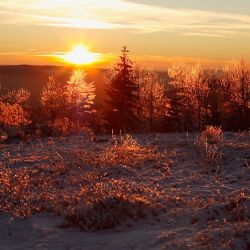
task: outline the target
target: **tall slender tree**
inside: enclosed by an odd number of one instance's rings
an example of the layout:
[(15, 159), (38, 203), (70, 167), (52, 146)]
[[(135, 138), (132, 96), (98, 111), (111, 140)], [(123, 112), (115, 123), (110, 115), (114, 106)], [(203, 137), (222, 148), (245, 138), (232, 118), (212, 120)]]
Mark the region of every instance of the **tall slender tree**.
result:
[(106, 101), (108, 107), (106, 113), (106, 117), (111, 127), (115, 129), (120, 130), (127, 131), (133, 129), (136, 118), (136, 114), (138, 102), (138, 86), (135, 81), (133, 71), (133, 65), (132, 61), (128, 57), (129, 50), (125, 47), (123, 47), (121, 55), (118, 62), (113, 65), (109, 71), (106, 77), (107, 82), (106, 87), (107, 100)]
[(46, 85), (44, 87), (41, 93), (41, 101), (42, 109), (45, 119), (49, 122), (49, 126), (51, 127), (52, 136), (54, 136), (55, 128), (56, 121), (57, 121), (64, 118), (66, 114), (65, 110), (66, 108), (66, 89), (64, 85), (57, 81), (56, 80), (53, 76), (50, 76), (48, 81)]
[(201, 65), (198, 64), (192, 67), (191, 67), (189, 75), (188, 74), (187, 81), (189, 82), (190, 86), (189, 85), (190, 91), (190, 101), (192, 104), (194, 109), (193, 109), (195, 117), (195, 118), (198, 122), (199, 123), (195, 125), (200, 129), (198, 130), (202, 130), (206, 124), (208, 120), (209, 110), (209, 106), (208, 99), (210, 91), (209, 84), (209, 74), (204, 71), (201, 66)]
[(75, 134), (78, 134), (78, 130), (80, 127), (81, 123), (84, 123), (84, 117), (86, 113), (91, 113), (96, 112), (94, 108), (95, 97), (96, 97), (95, 91), (95, 87), (93, 82), (87, 82), (86, 79), (87, 73), (83, 70), (79, 69), (72, 72), (72, 74), (68, 82), (66, 87), (67, 99), (69, 106), (71, 117), (72, 122), (74, 125)]
[(195, 121), (193, 110), (193, 106), (191, 101), (190, 103), (191, 97), (191, 93), (190, 84), (188, 80), (188, 76), (190, 72), (189, 65), (176, 63), (171, 66), (168, 71), (168, 74), (171, 79), (170, 83), (171, 87), (168, 92), (168, 95), (171, 96), (171, 119), (172, 125), (175, 129), (183, 131), (189, 130), (193, 129), (194, 125), (194, 119)]
[(228, 116), (231, 121), (234, 116), (234, 120), (238, 121), (237, 127), (241, 129), (245, 129), (250, 127), (250, 67), (243, 59), (236, 61), (232, 61), (224, 66), (223, 85), (225, 100), (228, 104), (228, 110), (232, 115)]
[(134, 72), (135, 74), (135, 78), (139, 88), (138, 95), (139, 99), (138, 112), (138, 116), (141, 121), (148, 121), (151, 134), (154, 130), (154, 125), (162, 119), (168, 117), (170, 114), (170, 100), (166, 97), (165, 92), (165, 88), (164, 83), (157, 73), (152, 70), (150, 70), (146, 67), (141, 64), (137, 64)]

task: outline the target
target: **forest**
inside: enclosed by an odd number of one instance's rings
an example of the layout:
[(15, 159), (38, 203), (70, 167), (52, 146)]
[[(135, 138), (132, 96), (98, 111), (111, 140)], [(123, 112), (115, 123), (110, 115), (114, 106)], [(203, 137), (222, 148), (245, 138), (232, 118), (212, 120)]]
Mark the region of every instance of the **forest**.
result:
[[(166, 69), (165, 75), (147, 67), (143, 62), (133, 61), (130, 58), (129, 52), (125, 46), (120, 55), (104, 73), (104, 85), (105, 93), (96, 93), (96, 83), (87, 80), (87, 72), (81, 67), (73, 69), (70, 78), (65, 82), (61, 82), (52, 75), (48, 78), (39, 94), (38, 106), (36, 107), (29, 101), (32, 94), (27, 88), (9, 89), (4, 86), (1, 86), (0, 107), (1, 140), (9, 138), (24, 139), (35, 136), (39, 137), (50, 136), (64, 136), (84, 132), (93, 133), (120, 133), (120, 130), (124, 133), (173, 132), (184, 132), (201, 131), (209, 125), (217, 126), (229, 131), (247, 130), (250, 126), (250, 67), (244, 59), (228, 61), (220, 70), (203, 68), (202, 65), (175, 63)], [(101, 104), (96, 102), (96, 98), (101, 99)]]

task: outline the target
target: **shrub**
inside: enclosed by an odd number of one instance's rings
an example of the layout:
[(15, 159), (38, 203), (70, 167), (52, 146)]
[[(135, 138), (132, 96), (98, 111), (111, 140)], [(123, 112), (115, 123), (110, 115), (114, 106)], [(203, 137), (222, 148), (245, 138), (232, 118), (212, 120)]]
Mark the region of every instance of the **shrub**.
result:
[(37, 208), (33, 202), (31, 197), (32, 195), (32, 189), (30, 185), (30, 177), (29, 170), (25, 168), (20, 171), (16, 170), (12, 170), (9, 168), (2, 166), (0, 168), (0, 210), (4, 210), (8, 212), (15, 217), (26, 217), (33, 213)]
[(247, 201), (250, 201), (250, 200), (245, 190), (241, 190), (239, 191), (234, 193), (234, 195), (230, 197), (229, 202), (229, 203), (226, 207), (226, 209), (232, 213), (232, 220), (236, 220), (237, 222), (237, 228), (238, 232), (241, 228), (241, 225), (245, 223), (243, 222), (248, 220), (248, 210)]
[(101, 165), (108, 166), (123, 165), (134, 166), (140, 164), (138, 163), (142, 164), (147, 160), (153, 160), (161, 157), (159, 154), (155, 153), (154, 147), (144, 146), (140, 145), (131, 135), (124, 135), (126, 136), (122, 136), (118, 139), (114, 137), (113, 140), (113, 144), (108, 147), (104, 151), (99, 157), (99, 162)]
[(221, 127), (211, 126), (207, 126), (205, 130), (202, 132), (201, 137), (202, 138), (205, 140), (207, 140), (207, 143), (214, 144), (220, 143), (223, 142), (223, 129), (222, 131)]
[(214, 126), (209, 126), (202, 132), (200, 136), (198, 136), (194, 143), (195, 150), (197, 154), (206, 164), (213, 165), (219, 165), (223, 158), (223, 155), (219, 152), (219, 148), (218, 145), (213, 145), (223, 141), (223, 133), (221, 129), (222, 128), (212, 127)]

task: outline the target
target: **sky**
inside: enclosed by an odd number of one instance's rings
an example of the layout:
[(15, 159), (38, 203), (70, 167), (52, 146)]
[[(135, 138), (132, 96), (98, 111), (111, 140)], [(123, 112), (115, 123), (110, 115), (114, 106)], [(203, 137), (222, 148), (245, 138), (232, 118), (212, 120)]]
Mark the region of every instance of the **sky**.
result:
[(0, 0), (0, 64), (31, 64), (50, 65), (55, 64), (63, 65), (57, 60), (57, 55), (62, 55), (71, 50), (75, 45), (82, 44), (92, 52), (100, 54), (99, 65), (105, 65), (119, 55), (122, 46), (127, 45), (134, 60), (142, 60), (153, 67), (162, 68), (175, 61), (192, 62), (198, 62), (207, 65), (222, 65), (226, 60), (243, 57), (250, 61), (250, 0), (244, 0), (154, 0), (21, 0)]

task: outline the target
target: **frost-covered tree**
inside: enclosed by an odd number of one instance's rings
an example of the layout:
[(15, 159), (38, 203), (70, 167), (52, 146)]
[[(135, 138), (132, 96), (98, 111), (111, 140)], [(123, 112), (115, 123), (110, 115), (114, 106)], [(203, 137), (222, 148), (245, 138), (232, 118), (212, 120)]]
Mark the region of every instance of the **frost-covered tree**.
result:
[(87, 82), (86, 79), (87, 73), (83, 70), (76, 70), (74, 71), (73, 71), (71, 76), (66, 86), (67, 100), (67, 102), (69, 106), (71, 117), (71, 119), (74, 125), (75, 132), (77, 135), (79, 127), (83, 122), (84, 124), (85, 115), (88, 113), (92, 113), (96, 112), (95, 108), (94, 107), (96, 94), (95, 93), (95, 87), (93, 82)]
[(202, 129), (205, 125), (208, 119), (209, 111), (209, 94), (210, 90), (209, 85), (209, 75), (202, 69), (200, 65), (190, 66), (192, 65), (178, 64), (174, 64), (169, 70), (169, 75), (171, 79), (171, 83), (172, 87), (171, 92), (171, 99), (172, 115), (175, 120), (176, 124), (181, 125), (181, 130), (186, 129), (188, 130), (197, 128)]
[(168, 74), (171, 80), (170, 83), (171, 86), (168, 92), (171, 100), (171, 116), (172, 126), (176, 129), (183, 131), (189, 130), (193, 129), (195, 120), (194, 115), (193, 104), (191, 100), (191, 93), (190, 83), (188, 79), (190, 72), (190, 66), (183, 64), (178, 64), (176, 63), (171, 66), (168, 71)]
[(19, 104), (24, 107), (26, 106), (31, 94), (27, 89), (21, 88), (19, 89), (15, 89), (7, 91), (2, 97), (3, 98), (1, 99), (10, 104)]
[(106, 90), (107, 98), (106, 102), (107, 104), (106, 117), (111, 127), (117, 130), (121, 130), (126, 131), (132, 129), (136, 119), (136, 115), (138, 102), (138, 87), (135, 81), (133, 71), (133, 65), (132, 61), (128, 58), (128, 51), (126, 47), (123, 47), (122, 54), (118, 62), (113, 65), (106, 76)]
[(145, 66), (137, 65), (137, 66), (134, 72), (136, 81), (138, 85), (138, 98), (139, 96), (138, 113), (139, 119), (149, 121), (150, 132), (153, 132), (154, 128), (154, 123), (157, 122), (166, 117), (169, 116), (170, 106), (170, 100), (166, 97), (165, 92), (165, 88), (164, 83), (157, 73), (153, 71), (146, 68)]
[(0, 122), (5, 126), (14, 126), (18, 127), (18, 131), (19, 133), (23, 132), (23, 127), (27, 125), (31, 122), (29, 118), (28, 101), (30, 97), (30, 93), (28, 90), (21, 88), (22, 89), (14, 90), (10, 90), (1, 96), (0, 101), (0, 114), (1, 112)]
[(228, 103), (227, 112), (231, 112), (230, 119), (236, 119), (239, 123), (237, 126), (242, 129), (249, 128), (250, 126), (250, 68), (248, 64), (242, 59), (238, 61), (232, 61), (224, 66), (223, 85), (224, 93), (225, 97), (225, 104)]
[(141, 89), (145, 82), (148, 76), (149, 72), (149, 71), (146, 65), (139, 61), (136, 61), (132, 63), (134, 64), (133, 71), (133, 77), (134, 81), (137, 86), (137, 97), (139, 102), (138, 103), (137, 108), (136, 115), (140, 120), (142, 116), (142, 109), (140, 104), (141, 96)]
[(66, 90), (65, 85), (62, 84), (57, 81), (56, 80), (53, 76), (50, 76), (48, 81), (46, 85), (44, 87), (41, 93), (41, 97), (40, 99), (43, 113), (46, 120), (47, 120), (52, 132), (52, 136), (54, 136), (55, 127), (56, 123), (59, 123), (59, 121), (64, 119), (66, 114), (66, 106), (67, 108), (66, 101), (67, 101), (66, 96)]
[(197, 125), (200, 130), (204, 128), (208, 119), (209, 113), (209, 99), (208, 101), (210, 91), (209, 84), (209, 74), (204, 71), (199, 64), (192, 67), (191, 66), (190, 72), (187, 77), (187, 81), (189, 82), (190, 86), (190, 101), (193, 106), (194, 110), (194, 114), (198, 123)]

